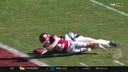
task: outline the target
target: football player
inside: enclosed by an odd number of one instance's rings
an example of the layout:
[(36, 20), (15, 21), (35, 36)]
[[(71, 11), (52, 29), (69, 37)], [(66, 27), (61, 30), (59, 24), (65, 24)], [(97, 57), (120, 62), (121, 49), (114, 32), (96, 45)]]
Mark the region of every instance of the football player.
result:
[[(85, 37), (85, 36), (80, 35), (73, 32), (70, 32), (70, 33), (66, 34), (64, 36), (61, 36), (61, 38), (64, 38), (65, 40), (72, 40), (72, 41), (82, 41), (83, 42), (93, 41), (99, 43), (100, 45), (97, 46), (94, 46), (94, 48), (103, 48), (104, 47), (104, 48), (109, 48), (111, 46), (117, 47), (119, 45), (113, 41), (109, 41), (109, 40), (103, 40), (103, 39), (95, 39), (90, 37)], [(101, 45), (101, 46), (100, 46)]]
[[(67, 34), (66, 34), (63, 36), (58, 37), (58, 36), (55, 35), (56, 39), (58, 39), (58, 38), (62, 40), (62, 42), (65, 41), (61, 39), (64, 39), (68, 41), (71, 41), (71, 43), (76, 45), (77, 44), (82, 43), (80, 42), (89, 43), (95, 43), (92, 45), (87, 45), (86, 48), (72, 48), (72, 52), (78, 52), (87, 51), (91, 51), (92, 46), (94, 48), (102, 48), (103, 50), (107, 50), (105, 49), (110, 47), (110, 45), (117, 47), (117, 44), (114, 42), (107, 40), (100, 39), (96, 39), (88, 37), (85, 37), (81, 35), (71, 32)], [(47, 33), (42, 33), (39, 37), (40, 42), (42, 43), (44, 47), (48, 47), (51, 43), (52, 40), (49, 38), (51, 38), (49, 34)], [(57, 46), (55, 46), (57, 50), (57, 47), (58, 49), (58, 50), (63, 51), (63, 48), (60, 48), (59, 50), (59, 46), (60, 47), (65, 45), (61, 44), (63, 45), (59, 44), (58, 43), (58, 47)], [(46, 51), (47, 49), (43, 49), (39, 48), (34, 50), (46, 52), (48, 51)], [(53, 47), (49, 47), (48, 50), (50, 48), (55, 48)], [(68, 51), (71, 52), (71, 50)]]
[(62, 38), (60, 38), (60, 37), (56, 35), (51, 35), (50, 37), (50, 35), (46, 33), (42, 33), (39, 37), (40, 42), (43, 44), (44, 48), (44, 49), (37, 48), (39, 49), (35, 50), (34, 49), (34, 53), (36, 53), (41, 52), (38, 54), (43, 54), (50, 50), (56, 49), (57, 50), (66, 52), (71, 53), (79, 53), (87, 51), (91, 51), (91, 48), (88, 48), (94, 46), (92, 45), (97, 45), (98, 43), (92, 41), (82, 42), (76, 41), (66, 40)]

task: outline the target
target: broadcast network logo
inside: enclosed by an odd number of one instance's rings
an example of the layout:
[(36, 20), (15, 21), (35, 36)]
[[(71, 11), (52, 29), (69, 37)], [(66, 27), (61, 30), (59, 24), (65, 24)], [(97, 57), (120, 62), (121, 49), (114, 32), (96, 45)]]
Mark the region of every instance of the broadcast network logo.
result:
[(110, 6), (115, 7), (123, 7), (123, 3), (119, 2), (115, 2), (117, 3), (111, 3)]

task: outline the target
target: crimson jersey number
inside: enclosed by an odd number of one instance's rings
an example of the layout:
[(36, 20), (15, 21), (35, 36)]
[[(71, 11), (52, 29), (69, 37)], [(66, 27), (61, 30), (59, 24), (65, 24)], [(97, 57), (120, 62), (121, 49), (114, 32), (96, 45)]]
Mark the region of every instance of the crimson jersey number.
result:
[(57, 48), (58, 50), (62, 50), (63, 49), (65, 44), (57, 44)]

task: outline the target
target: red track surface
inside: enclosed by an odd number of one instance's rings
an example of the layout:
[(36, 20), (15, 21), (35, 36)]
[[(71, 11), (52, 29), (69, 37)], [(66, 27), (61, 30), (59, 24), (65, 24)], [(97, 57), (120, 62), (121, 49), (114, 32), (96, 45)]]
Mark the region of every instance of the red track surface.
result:
[(8, 51), (3, 49), (4, 48), (0, 48), (0, 66), (37, 66), (37, 65), (23, 58), (12, 53)]

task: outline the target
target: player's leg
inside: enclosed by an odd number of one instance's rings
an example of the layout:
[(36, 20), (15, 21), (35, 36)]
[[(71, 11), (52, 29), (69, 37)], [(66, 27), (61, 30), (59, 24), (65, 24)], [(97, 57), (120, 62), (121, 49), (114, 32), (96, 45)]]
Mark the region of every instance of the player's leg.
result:
[(98, 43), (105, 47), (105, 48), (109, 48), (111, 46), (117, 47), (118, 45), (116, 42), (107, 40), (99, 39), (95, 41), (97, 41), (97, 43)]
[(89, 41), (95, 41), (96, 39), (88, 37), (80, 36), (78, 37), (76, 37), (75, 40), (78, 41), (86, 42)]
[(88, 37), (80, 36), (76, 38), (76, 41), (87, 42), (96, 43), (91, 46), (93, 48), (100, 48), (104, 49), (105, 48), (103, 44), (103, 47), (102, 44), (98, 43), (98, 41), (96, 39)]
[(71, 53), (79, 53), (86, 52), (90, 52), (91, 50), (91, 48), (74, 48), (76, 47), (68, 49), (68, 52)]
[(81, 52), (87, 51), (91, 51), (91, 48), (89, 48), (89, 45), (92, 45), (88, 42), (80, 42), (74, 41), (76, 42), (72, 41), (71, 40), (70, 46), (67, 51), (70, 52), (76, 53)]
[(73, 41), (72, 40), (69, 48), (68, 51), (75, 52), (80, 52), (87, 51), (89, 47), (90, 48), (95, 48), (93, 47), (97, 48), (100, 48), (104, 50), (106, 50), (103, 46), (95, 41), (91, 41), (83, 42), (74, 41), (76, 42)]

